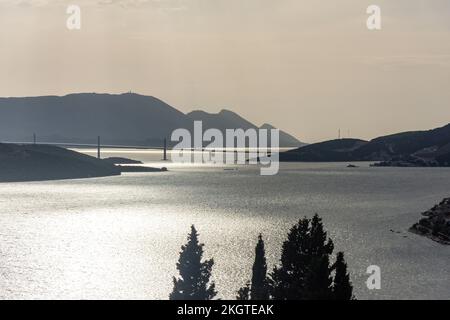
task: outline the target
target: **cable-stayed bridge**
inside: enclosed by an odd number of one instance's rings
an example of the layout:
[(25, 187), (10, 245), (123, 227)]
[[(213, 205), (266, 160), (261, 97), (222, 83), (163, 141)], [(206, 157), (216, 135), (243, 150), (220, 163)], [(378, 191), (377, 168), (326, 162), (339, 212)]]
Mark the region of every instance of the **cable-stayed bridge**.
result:
[(162, 144), (158, 146), (126, 145), (102, 144), (99, 136), (97, 140), (97, 144), (81, 143), (75, 143), (71, 142), (67, 143), (61, 142), (36, 142), (36, 136), (34, 136), (32, 141), (0, 141), (0, 143), (9, 144), (35, 145), (46, 145), (57, 146), (67, 148), (97, 148), (97, 156), (100, 160), (101, 156), (101, 148), (116, 149), (131, 149), (154, 150), (163, 150), (163, 160), (167, 160), (167, 140), (162, 138)]

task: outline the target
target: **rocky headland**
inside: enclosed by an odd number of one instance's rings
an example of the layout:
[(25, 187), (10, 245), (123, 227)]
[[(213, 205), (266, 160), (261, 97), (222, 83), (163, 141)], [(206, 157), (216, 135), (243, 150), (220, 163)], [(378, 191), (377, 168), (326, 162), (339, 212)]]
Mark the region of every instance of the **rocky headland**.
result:
[(433, 240), (443, 244), (450, 245), (450, 198), (446, 198), (440, 203), (429, 210), (422, 213), (424, 217), (417, 223), (413, 225), (410, 229), (411, 232), (425, 236)]

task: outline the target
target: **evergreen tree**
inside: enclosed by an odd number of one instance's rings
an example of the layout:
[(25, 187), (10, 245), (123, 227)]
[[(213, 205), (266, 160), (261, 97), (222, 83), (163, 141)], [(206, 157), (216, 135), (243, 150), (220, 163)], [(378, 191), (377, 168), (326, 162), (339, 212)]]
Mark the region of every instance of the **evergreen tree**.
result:
[(203, 248), (204, 244), (200, 244), (198, 238), (198, 234), (194, 226), (191, 227), (191, 232), (188, 236), (188, 241), (186, 245), (182, 246), (179, 259), (177, 266), (180, 275), (179, 279), (173, 278), (174, 286), (173, 291), (170, 295), (170, 300), (210, 300), (214, 298), (217, 293), (215, 290), (215, 283), (210, 283), (211, 271), (214, 263), (213, 259), (202, 262)]
[(258, 238), (258, 242), (255, 248), (255, 259), (252, 270), (252, 277), (251, 284), (247, 283), (245, 287), (241, 288), (238, 292), (237, 300), (269, 300), (269, 289), (267, 279), (267, 265), (265, 255), (265, 248), (261, 233)]
[(350, 300), (354, 299), (353, 294), (353, 287), (351, 283), (349, 274), (347, 271), (347, 265), (345, 261), (343, 252), (338, 252), (336, 262), (334, 263), (333, 268), (335, 270), (335, 274), (333, 286), (333, 298), (337, 300)]
[(305, 280), (307, 271), (309, 266), (308, 261), (309, 247), (308, 249), (309, 232), (310, 228), (308, 219), (304, 218), (291, 228), (287, 239), (283, 244), (280, 262), (280, 266), (274, 268), (270, 276), (270, 288), (272, 298), (278, 300), (300, 300), (305, 299)]
[(291, 229), (288, 235), (288, 239), (284, 242), (282, 250), (281, 262), (280, 266), (274, 268), (270, 278), (270, 283), (271, 295), (273, 299), (281, 300), (328, 299), (332, 298), (332, 287), (331, 268), (329, 265), (329, 256), (332, 252), (334, 248), (332, 241), (327, 238), (327, 234), (324, 230), (322, 221), (317, 214), (311, 220), (306, 218), (302, 219), (295, 225)]
[(260, 233), (258, 240), (255, 250), (255, 260), (253, 266), (252, 272), (251, 291), (251, 300), (268, 300), (269, 296), (267, 281), (267, 266), (265, 254), (265, 247), (263, 239)]
[(329, 256), (325, 254), (313, 258), (305, 280), (305, 299), (312, 300), (328, 300), (332, 299), (332, 284), (331, 269), (329, 265)]
[(334, 247), (332, 240), (330, 239), (327, 240), (327, 234), (324, 230), (322, 219), (316, 214), (312, 217), (311, 223), (310, 236), (311, 240), (310, 249), (312, 255), (320, 256), (321, 255), (329, 255), (333, 253)]
[(306, 279), (306, 298), (313, 300), (323, 300), (332, 298), (332, 281), (329, 257), (332, 254), (334, 247), (332, 240), (327, 238), (327, 234), (324, 230), (322, 220), (316, 213), (311, 221), (310, 238), (310, 250), (311, 258), (309, 270)]
[(250, 284), (248, 281), (245, 286), (239, 289), (238, 292), (236, 299), (239, 300), (245, 301), (250, 300)]

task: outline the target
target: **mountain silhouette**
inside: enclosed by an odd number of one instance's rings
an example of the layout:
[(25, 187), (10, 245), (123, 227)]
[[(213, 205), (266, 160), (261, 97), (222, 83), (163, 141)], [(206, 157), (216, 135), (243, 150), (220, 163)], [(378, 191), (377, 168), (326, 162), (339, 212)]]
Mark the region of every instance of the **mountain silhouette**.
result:
[(379, 137), (369, 141), (354, 139), (341, 139), (312, 144), (286, 152), (280, 154), (280, 161), (377, 161), (404, 160), (408, 162), (417, 162), (427, 164), (433, 163), (437, 165), (445, 166), (450, 165), (450, 124), (442, 127), (425, 131), (411, 131)]
[(356, 139), (337, 139), (308, 145), (303, 147), (285, 152), (280, 154), (280, 161), (296, 161), (315, 162), (348, 161), (352, 161), (352, 151), (353, 151), (367, 143), (367, 141)]
[[(307, 144), (298, 140), (298, 139), (282, 130), (281, 129), (279, 133), (280, 137), (280, 146), (287, 147), (299, 147), (307, 145)], [(269, 130), (274, 129), (276, 128), (271, 125), (266, 123), (259, 128)]]
[(30, 141), (31, 134), (36, 133), (41, 141), (58, 142), (95, 143), (97, 135), (102, 137), (102, 143), (109, 144), (151, 145), (156, 143), (160, 145), (163, 138), (168, 137), (174, 128), (190, 128), (190, 122), (183, 113), (154, 97), (131, 94), (112, 95), (108, 94), (72, 94), (61, 97), (51, 96), (24, 98), (0, 98), (0, 134), (1, 140)]
[[(182, 128), (192, 130), (194, 120), (201, 112), (192, 112), (187, 115), (155, 97), (131, 93), (121, 94), (109, 94), (82, 93), (63, 96), (49, 96), (14, 98), (0, 98), (0, 141), (9, 141), (22, 142), (31, 141), (33, 133), (37, 133), (38, 141), (68, 143), (96, 143), (97, 136), (101, 136), (103, 144), (147, 146), (161, 146), (164, 138), (170, 139), (171, 134), (175, 129)], [(233, 112), (224, 110), (216, 117), (205, 117), (205, 128), (212, 126), (220, 129), (227, 128), (250, 128), (255, 126)], [(296, 145), (291, 138), (289, 146), (301, 146), (300, 142)]]
[[(204, 111), (197, 110), (189, 113), (186, 115), (193, 121), (202, 121), (203, 127), (204, 129), (216, 128), (225, 133), (225, 129), (241, 129), (245, 130), (252, 129), (274, 129), (276, 128), (269, 124), (265, 124), (259, 127), (233, 112), (229, 110), (224, 109), (217, 113), (208, 113)], [(280, 130), (280, 146), (285, 147), (297, 147), (305, 145), (294, 137)]]

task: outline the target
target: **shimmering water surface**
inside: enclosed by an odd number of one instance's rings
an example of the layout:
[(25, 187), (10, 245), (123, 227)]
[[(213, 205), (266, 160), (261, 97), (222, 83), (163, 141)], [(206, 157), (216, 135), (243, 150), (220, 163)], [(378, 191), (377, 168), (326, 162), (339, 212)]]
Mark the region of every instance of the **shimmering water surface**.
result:
[[(172, 287), (172, 276), (176, 274), (175, 266), (180, 248), (185, 241), (191, 224), (195, 224), (206, 247), (206, 257), (215, 257), (214, 278), (221, 298), (234, 298), (236, 290), (249, 279), (257, 235), (262, 232), (265, 239), (270, 267), (277, 262), (281, 245), (290, 226), (303, 216), (311, 216), (316, 212), (320, 214), (338, 250), (345, 250), (357, 298), (381, 299), (398, 298), (450, 299), (450, 248), (407, 232), (408, 228), (420, 218), (420, 213), (450, 195), (450, 170), (425, 168), (370, 168), (367, 163), (351, 170), (341, 163), (321, 164), (282, 164), (278, 176), (262, 177), (257, 166), (239, 166), (234, 170), (225, 170), (221, 167), (181, 166), (152, 162), (154, 166), (169, 166), (169, 173), (132, 173), (117, 177), (28, 183), (0, 183), (0, 298), (40, 299), (61, 298), (166, 299)], [(382, 290), (369, 291), (366, 286), (366, 267), (377, 264), (382, 270)], [(124, 156), (149, 162), (161, 158), (158, 153), (122, 151), (103, 155)]]

